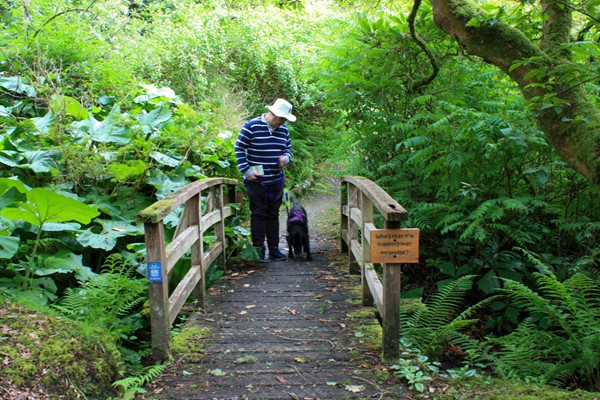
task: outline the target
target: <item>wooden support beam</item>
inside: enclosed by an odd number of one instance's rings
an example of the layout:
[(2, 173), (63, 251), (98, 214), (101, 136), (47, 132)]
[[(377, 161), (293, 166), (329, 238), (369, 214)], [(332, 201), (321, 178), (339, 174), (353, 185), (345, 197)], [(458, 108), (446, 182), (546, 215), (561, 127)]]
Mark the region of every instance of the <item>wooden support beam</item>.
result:
[[(400, 327), (400, 317), (399, 313), (400, 309), (401, 283), (401, 264), (384, 264), (383, 271), (383, 290), (384, 306), (382, 318), (383, 338), (383, 358), (387, 360), (394, 360), (399, 358), (400, 354), (399, 349)], [(385, 229), (393, 229), (400, 228), (400, 221), (386, 221), (385, 225)]]
[(147, 254), (146, 258), (147, 262), (156, 262), (160, 263), (162, 281), (149, 284), (150, 318), (152, 342), (152, 357), (156, 360), (168, 360), (171, 356), (169, 342), (170, 333), (169, 312), (168, 275), (166, 268), (166, 261), (164, 227), (162, 221), (155, 223), (144, 223)]

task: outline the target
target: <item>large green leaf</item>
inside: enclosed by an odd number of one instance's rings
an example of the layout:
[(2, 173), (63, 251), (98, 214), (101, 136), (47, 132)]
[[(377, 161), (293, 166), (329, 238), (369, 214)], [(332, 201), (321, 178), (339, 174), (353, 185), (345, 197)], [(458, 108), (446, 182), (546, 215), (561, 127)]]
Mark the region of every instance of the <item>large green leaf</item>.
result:
[(15, 188), (20, 192), (22, 193), (26, 193), (30, 188), (29, 188), (22, 182), (16, 179), (4, 178), (0, 178), (0, 193), (4, 193), (5, 192), (9, 189), (14, 187)]
[(4, 150), (0, 151), (0, 164), (3, 164), (9, 167), (16, 167), (20, 164), (19, 163), (23, 158), (19, 152), (10, 150)]
[(114, 163), (109, 167), (108, 171), (115, 176), (118, 180), (123, 181), (130, 179), (138, 179), (147, 170), (147, 165), (144, 161), (140, 160), (129, 160), (126, 164), (118, 163)]
[(61, 153), (53, 150), (48, 151), (40, 150), (34, 151), (26, 151), (22, 153), (28, 161), (27, 164), (22, 164), (18, 167), (28, 167), (32, 169), (35, 173), (44, 173), (56, 169), (56, 163), (53, 157)]
[(174, 158), (163, 153), (156, 151), (155, 151), (150, 154), (151, 159), (152, 158), (159, 163), (170, 167), (178, 167), (181, 162), (181, 157)]
[(90, 268), (83, 265), (82, 260), (82, 255), (77, 255), (65, 250), (62, 250), (52, 255), (47, 255), (41, 254), (40, 257), (43, 258), (43, 268), (35, 269), (35, 275), (40, 276), (47, 276), (61, 273), (62, 274), (74, 273), (75, 277), (80, 281), (86, 281), (96, 275)]
[(18, 190), (17, 188), (13, 187), (8, 188), (4, 193), (0, 184), (0, 209), (3, 209), (14, 204), (18, 202), (24, 201), (26, 199), (26, 195)]
[(157, 189), (156, 198), (160, 200), (172, 193), (176, 191), (184, 186), (189, 183), (183, 176), (179, 176), (173, 177), (174, 180), (159, 171), (159, 173), (152, 174), (148, 179), (147, 182), (152, 185)]
[(68, 223), (62, 223), (48, 222), (43, 225), (43, 231), (50, 232), (76, 231), (78, 231), (81, 227), (81, 225), (77, 223), (72, 222)]
[(140, 84), (146, 90), (146, 94), (138, 96), (134, 100), (134, 102), (139, 103), (146, 103), (159, 104), (163, 102), (168, 102), (177, 104), (181, 103), (179, 99), (171, 88), (167, 87), (156, 88), (154, 85), (150, 85)]
[(141, 114), (136, 118), (142, 125), (143, 133), (150, 133), (155, 129), (159, 129), (167, 122), (172, 118), (172, 114), (169, 108), (165, 106), (159, 106), (159, 107), (146, 114)]
[(0, 106), (0, 117), (4, 118), (8, 118), (11, 117), (12, 110), (1, 105)]
[(11, 220), (23, 220), (39, 227), (48, 222), (62, 222), (75, 221), (83, 224), (87, 224), (94, 218), (99, 215), (97, 206), (89, 206), (77, 200), (62, 195), (43, 188), (35, 188), (27, 192), (27, 202), (22, 202), (18, 208), (6, 208), (0, 211), (0, 214)]
[(44, 117), (38, 118), (31, 118), (31, 120), (34, 124), (38, 131), (45, 134), (49, 133), (50, 128), (54, 123), (55, 119), (53, 114), (52, 112), (48, 112)]
[(102, 121), (98, 121), (91, 114), (86, 120), (73, 122), (70, 126), (74, 134), (78, 137), (89, 136), (93, 141), (103, 143), (114, 143), (120, 145), (124, 145), (129, 143), (131, 139), (131, 135), (126, 127), (119, 124), (120, 114), (120, 110), (118, 106), (114, 106), (109, 115)]
[(64, 111), (69, 114), (73, 116), (76, 120), (81, 121), (87, 119), (90, 115), (88, 110), (84, 107), (75, 99), (71, 97), (54, 94), (50, 102), (50, 107), (56, 114), (60, 114)]
[(202, 157), (202, 162), (209, 162), (214, 163), (218, 165), (222, 168), (226, 168), (230, 165), (228, 161), (220, 159), (218, 154), (214, 154), (210, 155), (206, 155)]
[(0, 77), (0, 86), (10, 91), (15, 92), (19, 94), (25, 94), (29, 97), (35, 97), (37, 93), (35, 89), (31, 86), (26, 84), (25, 78), (19, 77)]
[(143, 232), (141, 228), (124, 221), (106, 220), (95, 220), (104, 226), (101, 233), (95, 233), (91, 228), (83, 231), (77, 238), (78, 242), (85, 247), (101, 249), (108, 251), (112, 250), (116, 246), (118, 237), (143, 235)]
[(10, 259), (15, 255), (19, 248), (20, 238), (12, 236), (0, 236), (0, 259)]

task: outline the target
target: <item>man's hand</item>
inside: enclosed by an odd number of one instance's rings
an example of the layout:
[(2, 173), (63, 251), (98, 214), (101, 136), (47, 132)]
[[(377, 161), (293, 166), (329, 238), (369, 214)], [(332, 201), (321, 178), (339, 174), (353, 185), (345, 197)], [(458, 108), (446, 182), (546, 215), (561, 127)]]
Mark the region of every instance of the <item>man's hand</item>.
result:
[(279, 166), (282, 167), (288, 164), (288, 158), (285, 156), (283, 155), (279, 157)]

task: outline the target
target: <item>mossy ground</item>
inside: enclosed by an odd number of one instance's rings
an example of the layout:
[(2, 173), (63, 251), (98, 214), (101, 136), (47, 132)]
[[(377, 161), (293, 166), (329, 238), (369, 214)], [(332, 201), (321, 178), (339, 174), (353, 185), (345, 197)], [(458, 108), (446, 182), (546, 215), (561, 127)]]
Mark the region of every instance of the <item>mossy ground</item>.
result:
[(106, 339), (99, 333), (92, 336), (84, 336), (76, 323), (13, 304), (0, 303), (0, 398), (49, 399), (103, 399), (115, 394), (111, 385), (118, 377), (119, 352), (112, 341)]
[(549, 386), (542, 386), (530, 383), (516, 381), (495, 379), (491, 378), (480, 379), (476, 379), (437, 381), (433, 392), (429, 393), (416, 395), (414, 399), (451, 400), (473, 399), (484, 400), (600, 400), (600, 394), (578, 390), (573, 391), (561, 389)]
[(185, 326), (180, 332), (180, 333), (173, 338), (171, 342), (171, 348), (172, 352), (176, 358), (185, 357), (191, 361), (199, 361), (205, 354), (202, 347), (197, 344), (198, 340), (210, 336), (209, 330), (196, 326)]

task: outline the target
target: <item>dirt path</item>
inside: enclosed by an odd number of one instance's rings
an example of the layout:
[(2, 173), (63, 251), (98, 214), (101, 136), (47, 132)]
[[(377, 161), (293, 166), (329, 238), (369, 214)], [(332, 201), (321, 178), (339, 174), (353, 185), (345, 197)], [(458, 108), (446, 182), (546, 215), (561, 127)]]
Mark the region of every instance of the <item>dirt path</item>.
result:
[[(339, 205), (339, 194), (332, 180), (329, 190), (314, 191), (300, 200), (308, 212), (314, 261), (310, 262), (301, 257), (286, 261), (239, 266), (212, 287), (206, 309), (194, 311), (185, 326), (201, 328), (187, 342), (187, 351), (175, 355), (177, 361), (148, 389), (149, 393), (138, 398), (148, 399), (405, 399), (408, 393), (380, 364), (378, 347), (365, 343), (364, 332), (379, 329), (376, 319), (368, 311), (349, 319), (359, 309), (357, 296), (349, 292), (359, 284), (359, 277), (349, 275), (332, 264), (331, 255), (336, 253), (337, 244), (330, 234), (337, 231), (337, 209)], [(286, 249), (282, 231), (281, 249)]]
[[(328, 178), (317, 187), (313, 187), (305, 196), (301, 197), (298, 201), (307, 210), (309, 225), (309, 229), (311, 237), (311, 241), (330, 241), (337, 236), (339, 227), (340, 187), (339, 180), (332, 178)], [(285, 244), (286, 215), (285, 208), (282, 207), (280, 215), (280, 227), (281, 235), (280, 242)]]

